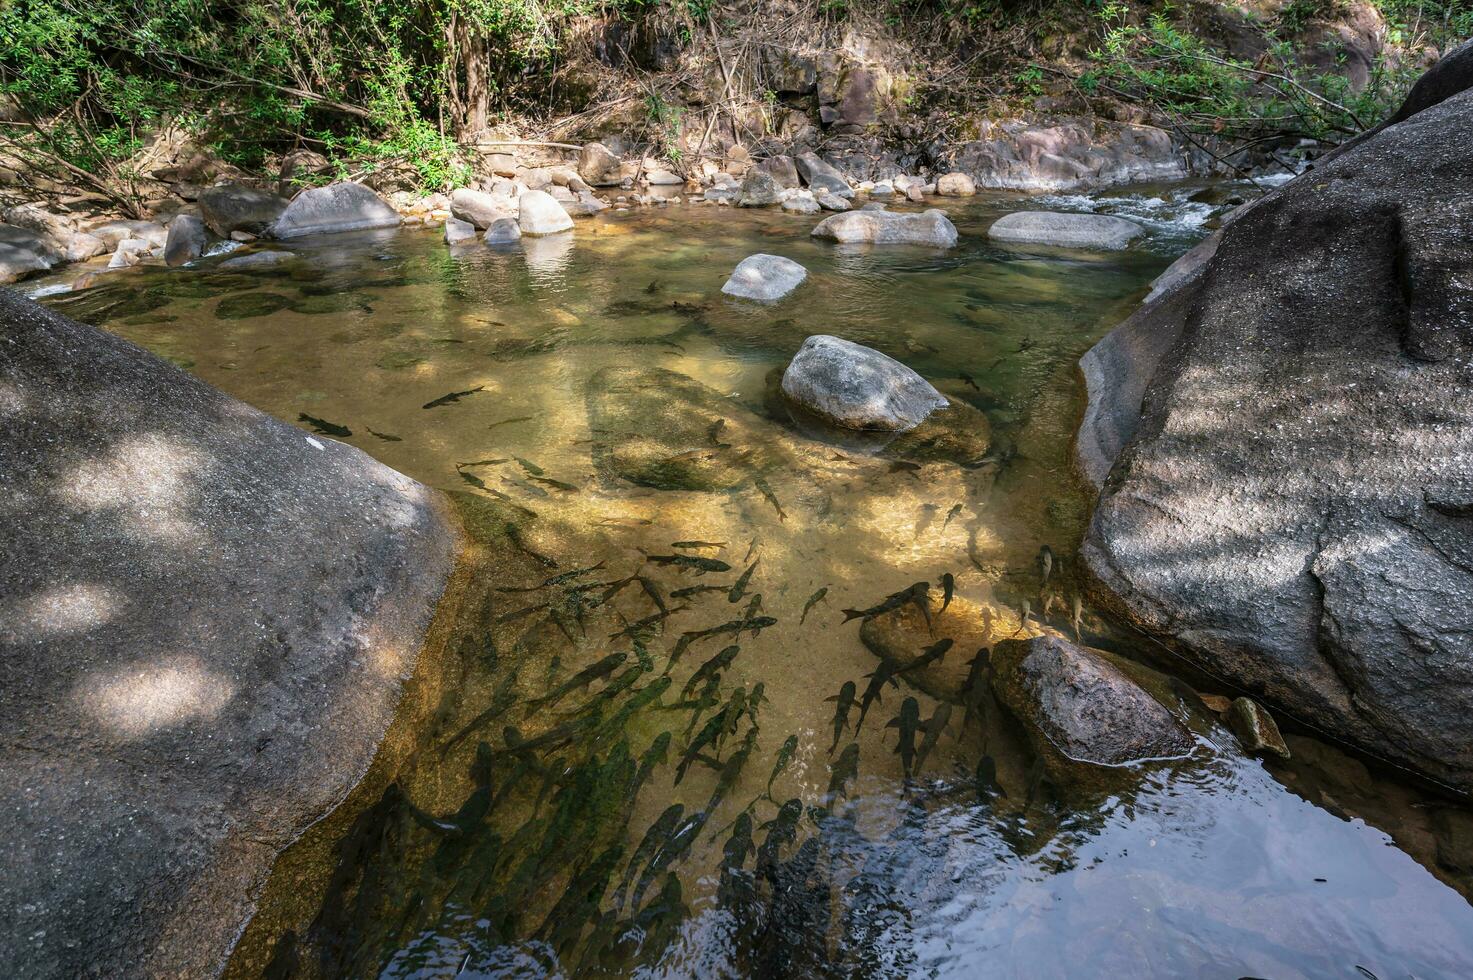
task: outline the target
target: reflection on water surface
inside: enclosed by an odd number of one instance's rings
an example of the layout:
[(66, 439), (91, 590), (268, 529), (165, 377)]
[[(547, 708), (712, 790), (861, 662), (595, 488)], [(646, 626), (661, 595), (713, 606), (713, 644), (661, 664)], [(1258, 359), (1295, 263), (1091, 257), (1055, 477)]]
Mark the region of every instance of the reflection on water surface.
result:
[[(1473, 973), (1467, 813), (1389, 781), (1317, 742), (1291, 736), (1297, 759), (1268, 771), (1186, 696), (1175, 706), (1197, 740), (1190, 759), (1144, 767), (1094, 794), (1056, 785), (992, 697), (967, 698), (976, 650), (1006, 636), (1075, 631), (1073, 554), (1088, 507), (1067, 460), (1080, 400), (1073, 362), (1141, 297), (1146, 283), (1195, 238), (1208, 215), (1174, 188), (1110, 196), (1107, 209), (1150, 216), (1151, 245), (1119, 255), (1001, 250), (985, 241), (986, 223), (1017, 201), (981, 201), (952, 209), (963, 238), (957, 250), (839, 247), (809, 239), (810, 217), (688, 208), (589, 219), (572, 236), (449, 250), (432, 231), (404, 231), (293, 244), (301, 260), (264, 274), (147, 270), (47, 302), (78, 318), (105, 325), (274, 415), (354, 446), (451, 495), (475, 543), (438, 656), (425, 665), (426, 711), (404, 722), (408, 744), (346, 810), (285, 855), (230, 971), (239, 976), (962, 975), (1446, 976)], [(977, 423), (894, 443), (875, 454), (805, 434), (773, 396), (777, 372), (811, 333), (833, 333), (891, 354), (923, 374)], [(811, 272), (796, 294), (771, 307), (728, 300), (718, 290), (735, 263), (757, 250), (791, 256)], [(948, 573), (955, 598), (928, 635), (912, 609), (862, 625), (843, 616), (926, 580), (937, 612)], [(864, 696), (907, 628), (917, 647), (957, 640), (938, 662)], [(1086, 642), (1150, 658), (1082, 607), (1076, 624)], [(1044, 544), (1058, 557), (1044, 585), (1036, 556)]]

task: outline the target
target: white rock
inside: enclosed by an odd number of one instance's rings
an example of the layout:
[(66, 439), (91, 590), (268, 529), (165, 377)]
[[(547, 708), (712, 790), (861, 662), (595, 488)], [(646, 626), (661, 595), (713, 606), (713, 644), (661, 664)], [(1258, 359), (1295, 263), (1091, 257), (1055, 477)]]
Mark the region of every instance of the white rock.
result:
[(571, 230), (574, 224), (573, 219), (558, 201), (544, 191), (528, 190), (519, 197), (519, 224), (522, 234), (530, 236), (548, 235)]
[(806, 279), (807, 271), (801, 264), (784, 257), (761, 253), (747, 257), (738, 265), (722, 288), (723, 293), (741, 298), (763, 301), (773, 301), (785, 296)]
[(987, 233), (991, 239), (1008, 243), (1105, 250), (1125, 249), (1134, 239), (1145, 233), (1139, 224), (1115, 216), (1091, 214), (1033, 211), (1012, 213), (995, 221)]

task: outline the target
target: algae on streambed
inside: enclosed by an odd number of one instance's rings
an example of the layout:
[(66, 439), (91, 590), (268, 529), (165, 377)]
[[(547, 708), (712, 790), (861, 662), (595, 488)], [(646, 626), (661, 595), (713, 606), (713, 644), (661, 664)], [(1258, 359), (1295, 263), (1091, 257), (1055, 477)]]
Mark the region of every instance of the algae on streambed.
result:
[[(303, 260), (255, 274), (143, 269), (50, 303), (147, 346), (266, 411), (341, 438), (450, 495), (474, 544), (381, 763), (354, 800), (283, 856), (231, 968), (232, 976), (681, 975), (898, 975), (966, 972), (1096, 975), (1151, 960), (1164, 975), (1211, 969), (1288, 977), (1347, 967), (1465, 973), (1473, 958), (1468, 902), (1372, 829), (1335, 812), (1373, 816), (1441, 878), (1468, 889), (1457, 836), (1467, 812), (1438, 804), (1434, 820), (1406, 801), (1380, 811), (1327, 777), (1275, 763), (1274, 770), (1307, 797), (1335, 795), (1334, 813), (1293, 796), (1219, 727), (1179, 708), (1198, 745), (1191, 758), (1139, 766), (1111, 796), (1082, 799), (1050, 780), (1017, 724), (987, 695), (973, 703), (955, 692), (979, 646), (1049, 628), (1073, 635), (1073, 554), (1088, 508), (1068, 459), (1080, 402), (1075, 360), (1127, 311), (1168, 259), (1145, 249), (1111, 255), (1019, 252), (988, 245), (985, 224), (1017, 201), (991, 198), (952, 208), (963, 238), (955, 251), (834, 246), (808, 239), (811, 218), (688, 208), (587, 219), (571, 235), (506, 249), (448, 249), (429, 230), (356, 234), (292, 244)], [(870, 451), (827, 439), (787, 415), (771, 395), (773, 374), (811, 333), (835, 333), (907, 362), (980, 423), (969, 435), (944, 430)], [(718, 289), (733, 266), (757, 250), (791, 256), (811, 272), (792, 297), (768, 307), (723, 298)], [(883, 685), (857, 733), (860, 705), (835, 718), (847, 683), (859, 700), (894, 647), (917, 651), (948, 637), (958, 642), (934, 668)], [(931, 633), (913, 607), (862, 624), (842, 619), (924, 579), (938, 608), (948, 573), (956, 596)], [(946, 719), (909, 780), (898, 718), (908, 697), (918, 720)], [(1120, 653), (1147, 654), (1082, 609), (1083, 637)], [(1042, 590), (1036, 556), (1046, 543), (1059, 559)]]

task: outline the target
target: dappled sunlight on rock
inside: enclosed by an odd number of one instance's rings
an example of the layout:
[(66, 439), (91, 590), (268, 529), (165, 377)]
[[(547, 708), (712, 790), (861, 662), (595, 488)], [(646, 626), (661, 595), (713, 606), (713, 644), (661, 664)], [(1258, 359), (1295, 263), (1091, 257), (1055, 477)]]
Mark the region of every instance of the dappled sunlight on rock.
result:
[(116, 587), (100, 582), (84, 582), (55, 586), (39, 593), (0, 604), (0, 637), (11, 643), (31, 643), (53, 636), (84, 632), (111, 621), (127, 608), (128, 602), (125, 593)]
[(86, 677), (79, 684), (75, 692), (76, 699), (85, 712), (112, 734), (126, 739), (143, 738), (159, 730), (210, 722), (230, 702), (236, 692), (232, 680), (208, 668), (197, 658), (186, 655), (166, 655), (148, 666), (127, 667)]
[(209, 479), (209, 457), (189, 443), (154, 432), (129, 437), (114, 443), (108, 456), (83, 463), (61, 479), (57, 493), (74, 511), (114, 513), (128, 533), (152, 543), (179, 548), (204, 545), (209, 539), (209, 531), (192, 512), (198, 482)]

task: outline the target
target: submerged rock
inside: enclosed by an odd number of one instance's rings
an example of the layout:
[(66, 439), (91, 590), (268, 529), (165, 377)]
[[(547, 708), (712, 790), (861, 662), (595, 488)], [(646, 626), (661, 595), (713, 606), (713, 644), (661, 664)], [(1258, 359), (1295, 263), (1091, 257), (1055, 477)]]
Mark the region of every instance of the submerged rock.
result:
[(295, 259), (295, 253), (281, 250), (265, 250), (229, 257), (219, 262), (215, 269), (222, 271), (240, 272), (272, 270)]
[[(1119, 455), (1101, 457), (1108, 474), (1081, 553), (1099, 603), (1263, 700), (1362, 748), (1473, 792), (1473, 602), (1473, 401), (1473, 332), (1467, 244), (1473, 229), (1473, 175), (1465, 137), (1473, 123), (1473, 92), (1463, 91), (1378, 132), (1253, 205), (1223, 229), (1221, 241), (1200, 274), (1131, 318), (1132, 342), (1097, 362), (1090, 410), (1118, 421)], [(1141, 398), (1113, 398), (1123, 376)]]
[(807, 271), (801, 264), (784, 257), (760, 253), (748, 257), (739, 264), (722, 288), (722, 293), (743, 298), (762, 301), (772, 301), (787, 295), (807, 278)]
[(1195, 742), (1185, 725), (1108, 654), (1082, 647), (1053, 634), (1026, 639), (1005, 639), (992, 647), (993, 687), (996, 696), (1028, 731), (1032, 742), (1056, 775), (1079, 763), (1101, 767), (1117, 767), (1145, 761), (1183, 757), (1191, 752)]
[(519, 207), (518, 222), (521, 233), (528, 236), (538, 236), (555, 234), (571, 230), (574, 225), (573, 219), (558, 201), (546, 192), (538, 190), (528, 190), (521, 194), (518, 201)]
[(971, 675), (970, 661), (980, 650), (1004, 639), (1017, 638), (1027, 639), (1041, 634), (1034, 622), (1020, 622), (1019, 611), (989, 604), (976, 603), (956, 595), (943, 612), (942, 588), (933, 581), (928, 605), (930, 614), (929, 622), (913, 604), (863, 621), (860, 628), (860, 639), (870, 651), (896, 669), (911, 668), (940, 639), (952, 639), (953, 645), (940, 660), (904, 672), (902, 679), (935, 698), (960, 704), (966, 701), (966, 685)]
[(0, 290), (0, 330), (7, 342), (0, 370), (0, 470), (6, 474), (5, 547), (0, 553), (0, 699), (8, 736), (0, 741), (0, 805), (8, 815), (6, 860), (0, 864), (0, 899), (7, 911), (5, 965), (12, 976), (215, 976), (237, 940), (277, 854), (340, 802), (367, 772), (397, 706), (454, 558), (455, 540), (425, 488), (350, 447), (270, 418), (127, 342)]
[(1134, 222), (1118, 217), (1105, 215), (1036, 211), (1010, 213), (994, 222), (987, 232), (990, 238), (1001, 242), (1087, 249), (1117, 250), (1126, 248), (1133, 240), (1144, 233), (1144, 229)]
[(399, 226), (401, 218), (393, 208), (366, 186), (353, 182), (341, 182), (304, 191), (293, 200), (272, 225), (270, 233), (280, 240), (318, 234), (337, 233)]
[(595, 464), (604, 474), (659, 489), (674, 490), (722, 491), (737, 488), (787, 459), (786, 452), (773, 437), (781, 431), (731, 399), (686, 376), (668, 370), (610, 366), (597, 372), (589, 381), (587, 398)]
[(223, 238), (236, 231), (242, 231), (259, 236), (266, 232), (287, 207), (289, 202), (281, 196), (237, 183), (227, 183), (208, 188), (201, 193), (197, 201), (203, 222), (216, 235)]
[(950, 404), (937, 390), (907, 366), (871, 348), (828, 335), (817, 335), (807, 338), (783, 374), (782, 391), (792, 405), (835, 426), (850, 429), (900, 432), (916, 427), (934, 411)]
[(1271, 753), (1288, 760), (1291, 754), (1273, 718), (1268, 711), (1250, 698), (1240, 697), (1233, 700), (1227, 712), (1226, 721), (1245, 751), (1254, 754)]
[(182, 265), (200, 257), (209, 240), (203, 223), (199, 217), (187, 214), (179, 214), (170, 223), (164, 253), (165, 263), (171, 267)]
[(910, 244), (949, 248), (955, 245), (958, 238), (956, 228), (940, 209), (930, 209), (921, 213), (902, 213), (871, 209), (867, 206), (859, 210), (830, 215), (821, 221), (811, 232), (812, 236), (831, 239), (842, 243)]

